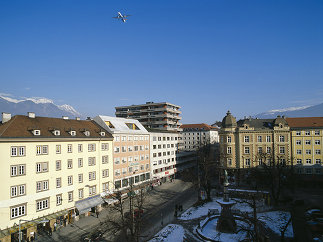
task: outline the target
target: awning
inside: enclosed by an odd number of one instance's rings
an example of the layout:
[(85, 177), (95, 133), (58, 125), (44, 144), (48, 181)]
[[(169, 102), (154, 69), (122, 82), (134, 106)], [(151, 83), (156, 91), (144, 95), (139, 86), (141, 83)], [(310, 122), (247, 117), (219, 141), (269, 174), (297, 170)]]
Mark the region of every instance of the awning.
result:
[(79, 214), (83, 214), (91, 210), (91, 208), (104, 203), (104, 202), (100, 195), (95, 195), (97, 196), (89, 197), (88, 198), (78, 201), (75, 202), (75, 206), (79, 212)]

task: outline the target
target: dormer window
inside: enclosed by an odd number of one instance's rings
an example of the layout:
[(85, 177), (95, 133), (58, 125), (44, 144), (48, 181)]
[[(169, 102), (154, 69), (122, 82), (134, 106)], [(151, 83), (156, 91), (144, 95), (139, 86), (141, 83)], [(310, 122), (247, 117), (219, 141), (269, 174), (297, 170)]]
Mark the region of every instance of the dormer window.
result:
[(84, 131), (84, 135), (86, 136), (90, 136), (90, 131)]
[(39, 136), (41, 134), (40, 130), (33, 130), (32, 133), (34, 133), (32, 134), (36, 136), (37, 134)]
[(76, 131), (71, 131), (69, 132), (71, 136), (76, 136)]
[(53, 133), (55, 136), (59, 136), (60, 134), (60, 130), (54, 130)]
[(100, 132), (100, 136), (105, 136), (105, 132), (101, 131), (103, 132)]

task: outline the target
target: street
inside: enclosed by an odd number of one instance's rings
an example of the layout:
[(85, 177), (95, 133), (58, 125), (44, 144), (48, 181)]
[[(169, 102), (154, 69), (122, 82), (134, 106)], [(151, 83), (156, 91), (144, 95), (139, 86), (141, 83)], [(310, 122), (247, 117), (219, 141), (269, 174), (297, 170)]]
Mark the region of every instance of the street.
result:
[[(175, 204), (182, 204), (184, 210), (191, 206), (196, 202), (197, 196), (197, 192), (191, 187), (191, 183), (180, 181), (182, 180), (175, 180), (172, 182), (167, 182), (160, 186), (156, 187), (151, 191), (148, 192), (146, 204), (143, 217), (144, 223), (142, 231), (142, 241), (148, 240), (164, 226), (171, 222), (174, 218), (174, 210)], [(121, 215), (115, 213), (111, 213), (111, 209), (107, 208), (100, 212), (99, 218), (93, 215), (81, 219), (64, 227), (59, 228), (57, 231), (53, 232), (51, 236), (45, 235), (36, 237), (36, 241), (80, 241), (82, 235), (101, 229), (102, 231), (106, 231), (103, 237), (105, 241), (117, 241), (120, 234), (109, 233), (109, 229), (104, 222), (108, 216), (116, 218)]]

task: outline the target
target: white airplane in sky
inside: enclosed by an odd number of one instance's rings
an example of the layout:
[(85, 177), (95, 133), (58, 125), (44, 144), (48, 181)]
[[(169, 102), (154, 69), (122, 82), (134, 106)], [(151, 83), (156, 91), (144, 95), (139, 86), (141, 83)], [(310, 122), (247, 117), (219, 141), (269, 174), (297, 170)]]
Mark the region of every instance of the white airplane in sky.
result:
[(128, 17), (132, 15), (123, 15), (119, 12), (118, 11), (118, 15), (115, 17), (112, 18), (120, 19), (124, 22), (126, 22), (127, 18)]

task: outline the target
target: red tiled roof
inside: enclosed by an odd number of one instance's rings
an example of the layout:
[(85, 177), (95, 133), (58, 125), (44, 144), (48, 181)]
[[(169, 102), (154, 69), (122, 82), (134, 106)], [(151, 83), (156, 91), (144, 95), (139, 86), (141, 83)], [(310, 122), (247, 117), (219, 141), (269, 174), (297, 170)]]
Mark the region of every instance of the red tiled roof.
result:
[(179, 128), (186, 129), (201, 129), (203, 128), (205, 130), (217, 130), (217, 128), (204, 123), (200, 123), (202, 124), (185, 124), (181, 125), (181, 127)]
[(288, 124), (291, 128), (295, 128), (310, 127), (323, 127), (323, 117), (301, 117), (299, 118), (286, 118), (286, 120)]
[[(37, 138), (51, 137), (62, 138), (112, 138), (112, 135), (103, 129), (99, 126), (93, 121), (85, 120), (77, 120), (57, 118), (41, 117), (30, 118), (27, 116), (20, 115), (16, 115), (7, 122), (0, 124), (0, 138), (18, 137), (29, 138), (30, 137)], [(56, 137), (53, 133), (53, 130), (60, 130), (60, 135)], [(35, 135), (30, 131), (35, 130), (40, 130), (40, 135)], [(73, 130), (77, 132), (75, 136), (71, 136), (69, 132), (69, 131)], [(91, 135), (86, 136), (83, 131), (89, 131)], [(105, 132), (105, 136), (101, 136), (100, 134), (101, 130)]]

